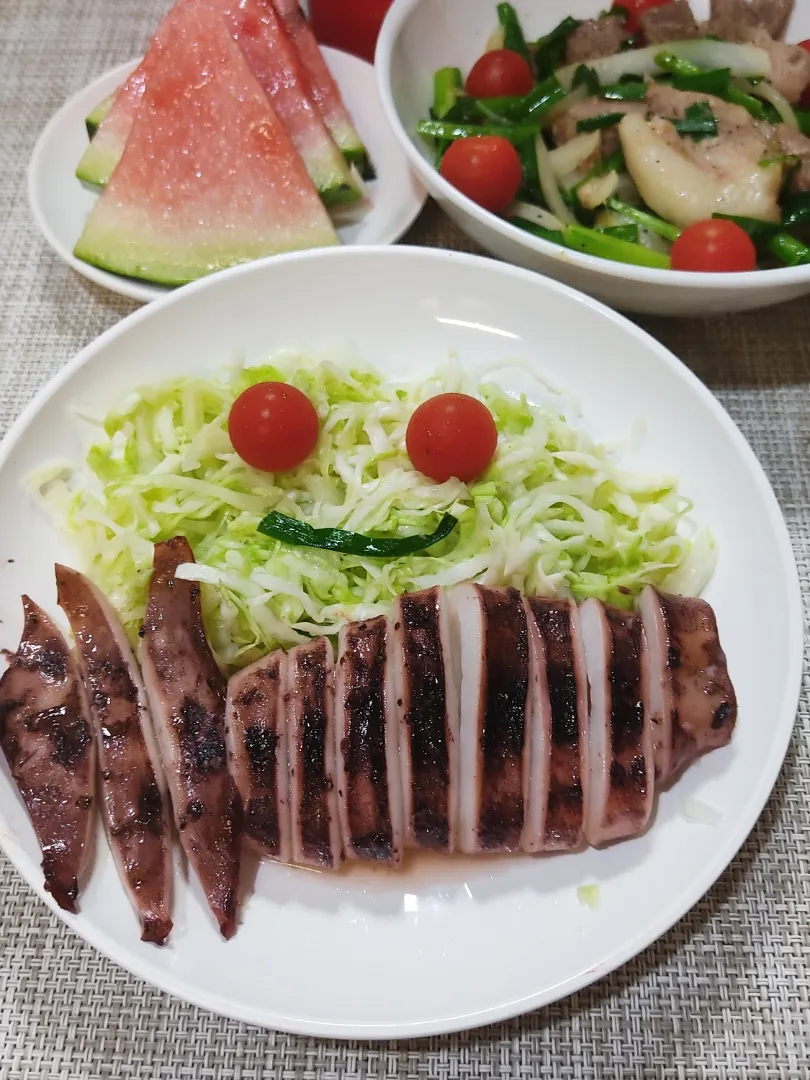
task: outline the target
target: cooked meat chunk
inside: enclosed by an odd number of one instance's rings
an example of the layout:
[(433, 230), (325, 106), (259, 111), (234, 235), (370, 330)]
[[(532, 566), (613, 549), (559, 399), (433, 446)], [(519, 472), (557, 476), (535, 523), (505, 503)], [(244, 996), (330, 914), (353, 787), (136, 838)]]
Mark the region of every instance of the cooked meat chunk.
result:
[(629, 35), (623, 20), (616, 16), (609, 15), (600, 18), (582, 21), (568, 38), (566, 45), (566, 63), (585, 63), (618, 53), (623, 42)]
[(794, 0), (711, 0), (710, 18), (705, 28), (707, 33), (726, 40), (739, 42), (747, 40), (747, 33), (756, 29), (764, 30), (771, 38), (779, 40), (783, 37), (794, 7)]
[(796, 192), (810, 191), (810, 139), (788, 124), (779, 124), (776, 130), (776, 134), (781, 151), (784, 155), (795, 155), (799, 160), (799, 165), (792, 174), (790, 181), (790, 189)]
[[(552, 127), (552, 134), (556, 144), (561, 145), (568, 142), (578, 134), (577, 122), (605, 114), (626, 114), (635, 113), (644, 117), (649, 107), (642, 102), (632, 102), (610, 101), (596, 96), (576, 103), (556, 120)], [(609, 157), (619, 146), (618, 128), (615, 126), (601, 130), (601, 157)]]
[(772, 66), (768, 80), (790, 103), (797, 104), (810, 83), (810, 54), (798, 45), (790, 45), (780, 41), (774, 41), (766, 30), (756, 29), (749, 32), (743, 39), (763, 49), (769, 54)]
[(646, 44), (657, 44), (697, 38), (701, 33), (688, 0), (673, 0), (669, 3), (646, 11), (638, 19)]

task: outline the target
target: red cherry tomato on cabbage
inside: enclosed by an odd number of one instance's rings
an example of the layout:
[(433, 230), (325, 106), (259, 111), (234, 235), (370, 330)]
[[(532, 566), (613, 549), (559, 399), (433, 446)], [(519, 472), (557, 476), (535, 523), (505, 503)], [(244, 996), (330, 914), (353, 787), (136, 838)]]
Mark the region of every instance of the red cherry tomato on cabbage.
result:
[(495, 213), (501, 213), (514, 201), (523, 179), (523, 171), (519, 156), (514, 146), (502, 136), (475, 136), (454, 141), (443, 156), (439, 171), (443, 177), (465, 195), (484, 208)]
[(251, 467), (268, 472), (282, 472), (300, 465), (314, 449), (319, 436), (319, 422), (316, 410), (308, 397), (292, 385), (279, 382), (263, 382), (248, 388), (236, 399), (229, 414), (228, 429), (232, 444), (238, 455)]
[(756, 270), (757, 256), (754, 244), (748, 234), (736, 223), (721, 219), (712, 219), (697, 223), (687, 228), (673, 246), (671, 254), (673, 270), (707, 272), (739, 272)]
[(627, 15), (626, 24), (629, 30), (634, 34), (639, 28), (639, 19), (642, 14), (647, 11), (658, 7), (665, 6), (671, 0), (615, 0), (613, 7), (617, 7), (626, 11)]
[(483, 473), (493, 458), (497, 443), (497, 430), (491, 413), (483, 403), (465, 394), (445, 393), (427, 400), (415, 410), (408, 425), (406, 443), (408, 455), (415, 468), (430, 478), (441, 484), (453, 476), (466, 483), (473, 481)]
[(503, 96), (522, 96), (527, 94), (534, 88), (535, 82), (532, 71), (527, 61), (517, 53), (507, 49), (489, 51), (480, 57), (471, 70), (466, 80), (466, 93), (472, 97), (479, 98), (491, 98)]
[[(804, 91), (800, 100), (800, 104), (805, 107), (810, 107), (810, 86)], [(810, 39), (798, 43), (798, 47), (802, 47), (805, 51), (810, 52)]]

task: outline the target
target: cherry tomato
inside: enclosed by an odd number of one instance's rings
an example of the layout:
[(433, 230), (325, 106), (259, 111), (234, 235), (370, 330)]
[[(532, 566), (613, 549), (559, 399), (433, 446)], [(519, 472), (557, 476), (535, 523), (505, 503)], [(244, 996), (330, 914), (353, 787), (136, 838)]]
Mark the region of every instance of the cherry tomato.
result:
[[(810, 107), (810, 86), (804, 91), (800, 100), (800, 104), (804, 107)], [(810, 39), (798, 43), (798, 47), (802, 47), (805, 51), (810, 52)]]
[(349, 52), (373, 63), (377, 39), (384, 17), (393, 0), (309, 0), (309, 19), (314, 35), (320, 43)]
[(304, 461), (314, 449), (319, 436), (319, 422), (316, 410), (308, 397), (292, 385), (279, 382), (263, 382), (248, 388), (236, 400), (231, 408), (228, 423), (229, 436), (236, 452), (249, 466), (267, 472), (281, 472), (296, 467)]
[(639, 28), (639, 19), (642, 14), (647, 11), (658, 7), (665, 6), (671, 0), (615, 0), (613, 6), (623, 9), (627, 12), (626, 24), (631, 33), (635, 33)]
[(748, 234), (736, 223), (721, 219), (710, 219), (695, 224), (687, 228), (673, 246), (671, 254), (673, 270), (719, 273), (753, 271), (757, 265), (757, 256), (754, 244)]
[(467, 94), (472, 97), (485, 99), (503, 96), (522, 96), (527, 94), (534, 88), (535, 82), (531, 68), (526, 60), (517, 53), (507, 49), (488, 51), (476, 61), (467, 78), (466, 85)]
[(503, 212), (515, 198), (522, 182), (523, 172), (519, 156), (514, 146), (502, 136), (474, 136), (454, 141), (448, 148), (442, 160), (439, 171), (443, 177), (465, 195), (484, 208), (495, 213)]
[(491, 413), (483, 403), (465, 394), (445, 393), (427, 400), (414, 411), (407, 429), (406, 444), (409, 457), (415, 468), (440, 484), (454, 476), (467, 484), (483, 474), (494, 455), (497, 443), (497, 430)]

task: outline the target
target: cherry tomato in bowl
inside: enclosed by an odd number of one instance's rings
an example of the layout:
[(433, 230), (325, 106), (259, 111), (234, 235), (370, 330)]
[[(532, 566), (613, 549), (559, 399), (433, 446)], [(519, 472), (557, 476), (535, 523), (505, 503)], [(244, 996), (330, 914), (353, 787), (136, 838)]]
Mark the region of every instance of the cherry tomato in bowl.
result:
[(506, 49), (488, 51), (476, 61), (467, 78), (465, 91), (472, 97), (482, 99), (506, 96), (522, 96), (528, 94), (534, 88), (535, 82), (531, 67), (525, 59), (516, 52)]
[(406, 446), (409, 458), (416, 469), (440, 484), (453, 477), (467, 483), (474, 481), (484, 472), (494, 456), (497, 444), (497, 431), (494, 419), (488, 408), (480, 401), (465, 394), (445, 393), (424, 401), (414, 412), (407, 427)]
[(228, 423), (229, 436), (236, 452), (247, 464), (258, 470), (269, 472), (282, 472), (297, 467), (311, 454), (317, 443), (319, 432), (319, 420), (314, 406), (308, 397), (292, 385), (280, 382), (265, 382), (252, 385), (239, 396), (231, 407)]
[(510, 141), (501, 136), (475, 136), (453, 141), (442, 158), (439, 171), (444, 178), (465, 195), (485, 209), (495, 213), (503, 212), (514, 200), (523, 180), (522, 165), (517, 151)]
[(613, 7), (618, 9), (617, 14), (626, 14), (626, 25), (633, 34), (640, 29), (639, 19), (645, 12), (658, 7), (666, 6), (671, 0), (615, 0)]
[(672, 247), (671, 258), (672, 270), (721, 273), (754, 271), (757, 267), (757, 253), (753, 242), (747, 233), (734, 222), (722, 219), (708, 219), (686, 228)]

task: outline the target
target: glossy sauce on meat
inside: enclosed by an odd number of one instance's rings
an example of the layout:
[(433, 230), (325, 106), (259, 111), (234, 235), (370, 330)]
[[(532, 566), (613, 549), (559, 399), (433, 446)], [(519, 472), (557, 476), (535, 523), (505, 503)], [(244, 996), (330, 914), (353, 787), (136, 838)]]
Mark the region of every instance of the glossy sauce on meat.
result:
[(455, 849), (458, 777), (458, 697), (450, 652), (450, 635), (444, 597), (440, 588), (401, 596), (395, 608), (394, 627), (397, 644), (397, 705), (400, 717), (400, 738), (406, 845), (452, 853)]
[(258, 853), (283, 861), (289, 861), (291, 857), (287, 748), (287, 723), (282, 688), (282, 670), (285, 663), (284, 653), (277, 651), (232, 676), (228, 683), (226, 710), (226, 738), (230, 769), (242, 803), (244, 838)]
[(334, 686), (333, 653), (331, 643), (324, 637), (291, 650), (287, 658), (285, 692), (289, 739), (290, 797), (293, 861), (299, 864), (333, 869), (340, 865), (342, 853), (335, 780)]
[(155, 546), (154, 566), (143, 629), (143, 670), (180, 838), (223, 935), (228, 938), (235, 929), (241, 840), (240, 805), (235, 786), (228, 770), (224, 733), (226, 684), (207, 643), (202, 620), (199, 584), (174, 577), (177, 567), (194, 559), (186, 538), (177, 537)]
[(347, 858), (363, 858), (398, 864), (402, 855), (402, 801), (397, 730), (392, 708), (394, 695), (391, 655), (392, 628), (388, 619), (382, 617), (350, 624), (340, 632), (338, 669), (336, 677), (336, 726), (338, 773), (338, 795), (344, 851)]
[(141, 678), (119, 620), (103, 596), (88, 579), (71, 568), (56, 565), (58, 600), (69, 620), (77, 647), (77, 658), (86, 690), (97, 743), (101, 780), (101, 808), (110, 845), (121, 878), (142, 924), (142, 939), (162, 945), (171, 930), (172, 859), (168, 817), (168, 799)]
[(63, 909), (74, 913), (82, 876), (92, 854), (92, 834), (96, 818), (95, 793), (96, 749), (80, 675), (66, 642), (54, 623), (28, 596), (23, 596), (24, 626), (17, 652), (9, 658), (9, 665), (0, 682), (0, 741), (14, 780), (29, 812), (42, 852), (42, 866), (46, 889)]

